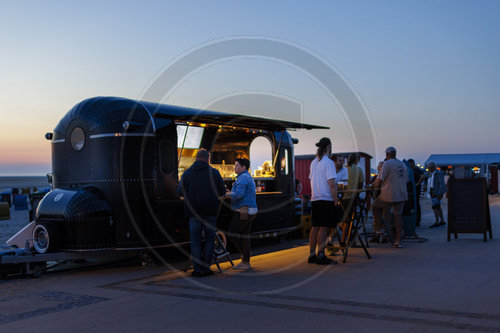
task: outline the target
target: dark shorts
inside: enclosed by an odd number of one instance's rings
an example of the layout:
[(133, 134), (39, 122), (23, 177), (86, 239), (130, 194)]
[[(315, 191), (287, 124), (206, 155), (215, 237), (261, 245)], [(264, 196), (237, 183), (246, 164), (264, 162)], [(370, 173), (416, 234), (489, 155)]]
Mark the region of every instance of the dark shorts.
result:
[(338, 210), (333, 201), (327, 201), (320, 200), (311, 202), (312, 208), (312, 226), (317, 227), (335, 227), (339, 220), (339, 214)]

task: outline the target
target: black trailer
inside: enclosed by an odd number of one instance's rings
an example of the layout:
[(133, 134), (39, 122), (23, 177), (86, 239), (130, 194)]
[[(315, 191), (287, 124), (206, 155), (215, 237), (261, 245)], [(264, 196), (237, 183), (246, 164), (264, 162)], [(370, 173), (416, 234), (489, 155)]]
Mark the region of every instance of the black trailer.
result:
[[(286, 128), (326, 128), (318, 126), (254, 117), (159, 104), (114, 97), (95, 97), (83, 101), (72, 108), (61, 120), (52, 133), (45, 134), (52, 147), (52, 189), (39, 203), (31, 233), (35, 250), (39, 253), (58, 251), (117, 250), (135, 250), (189, 242), (188, 226), (184, 218), (183, 203), (176, 193), (176, 188), (181, 175), (192, 163), (198, 150), (203, 148), (211, 152), (211, 165), (219, 170), (229, 189), (234, 181), (233, 166), (236, 158), (249, 156), (250, 142), (259, 137), (266, 137), (272, 148), (272, 159), (253, 172), (257, 187), (258, 216), (254, 222), (252, 233), (266, 235), (293, 229), (297, 224), (294, 214), (294, 141)], [(228, 227), (230, 216), (228, 205), (224, 205), (218, 219), (218, 227), (223, 230)]]

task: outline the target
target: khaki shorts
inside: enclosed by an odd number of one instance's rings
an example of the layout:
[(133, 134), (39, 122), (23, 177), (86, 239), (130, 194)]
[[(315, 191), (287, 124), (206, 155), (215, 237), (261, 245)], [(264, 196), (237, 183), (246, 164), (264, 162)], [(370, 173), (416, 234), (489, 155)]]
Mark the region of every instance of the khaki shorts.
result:
[(373, 203), (373, 206), (379, 208), (383, 208), (392, 207), (393, 213), (398, 214), (402, 214), (403, 212), (404, 205), (404, 201), (396, 202), (388, 202), (381, 200), (378, 198), (376, 198)]

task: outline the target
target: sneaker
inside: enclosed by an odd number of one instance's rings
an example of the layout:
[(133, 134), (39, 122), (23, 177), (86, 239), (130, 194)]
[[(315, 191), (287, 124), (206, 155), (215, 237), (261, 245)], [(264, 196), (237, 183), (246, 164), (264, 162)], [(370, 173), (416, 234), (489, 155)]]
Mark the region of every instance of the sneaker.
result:
[(328, 258), (327, 257), (323, 255), (324, 256), (317, 256), (316, 263), (316, 264), (321, 265), (337, 264), (337, 262)]
[(311, 255), (308, 257), (308, 261), (307, 262), (312, 264), (316, 263), (317, 257), (316, 255)]
[(243, 262), (239, 263), (239, 264), (232, 267), (235, 270), (242, 270), (240, 271), (250, 270), (252, 269), (249, 263), (246, 263)]
[(338, 246), (327, 246), (325, 249), (325, 254), (329, 256), (334, 256), (341, 248)]
[(393, 243), (392, 247), (395, 248), (403, 248), (403, 245), (401, 243), (397, 242)]
[(194, 270), (191, 274), (191, 276), (196, 277), (202, 277), (204, 276), (202, 271)]
[(439, 223), (439, 227), (440, 226), (446, 225), (446, 222), (442, 221)]

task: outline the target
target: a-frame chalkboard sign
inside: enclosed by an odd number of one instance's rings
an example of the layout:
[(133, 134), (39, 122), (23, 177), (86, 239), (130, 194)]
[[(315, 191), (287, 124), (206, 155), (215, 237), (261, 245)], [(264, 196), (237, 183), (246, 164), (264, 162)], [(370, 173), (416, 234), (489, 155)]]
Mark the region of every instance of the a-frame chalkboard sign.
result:
[(448, 241), (450, 241), (450, 235), (454, 234), (456, 239), (458, 233), (483, 233), (483, 241), (487, 241), (487, 231), (492, 239), (492, 231), (490, 213), (487, 190), (486, 179), (482, 178), (458, 179), (451, 178), (448, 184)]

